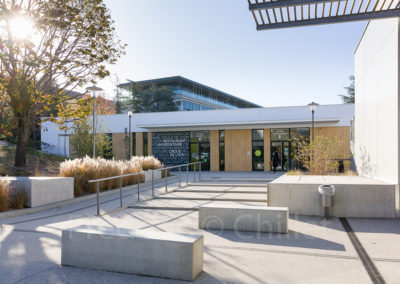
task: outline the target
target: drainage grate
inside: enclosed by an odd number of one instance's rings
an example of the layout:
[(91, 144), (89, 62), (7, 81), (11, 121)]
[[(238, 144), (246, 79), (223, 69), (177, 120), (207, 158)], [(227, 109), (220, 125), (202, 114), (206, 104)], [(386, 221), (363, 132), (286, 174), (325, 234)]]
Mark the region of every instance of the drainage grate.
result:
[(349, 223), (346, 218), (339, 218), (339, 219), (341, 223), (348, 235), (359, 257), (363, 264), (373, 283), (379, 284), (383, 284), (386, 283), (379, 271), (365, 250), (355, 233), (353, 229)]

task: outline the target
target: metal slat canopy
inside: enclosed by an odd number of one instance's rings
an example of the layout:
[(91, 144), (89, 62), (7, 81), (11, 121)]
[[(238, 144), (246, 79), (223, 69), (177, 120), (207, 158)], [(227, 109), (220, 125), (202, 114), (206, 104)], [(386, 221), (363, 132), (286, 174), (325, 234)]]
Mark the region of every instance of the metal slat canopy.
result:
[[(248, 0), (250, 10), (257, 25), (257, 30), (263, 30), (315, 25), (337, 23), (395, 17), (400, 17), (400, 0), (306, 0), (275, 0), (271, 1), (261, 0)], [(271, 13), (275, 16), (271, 18), (269, 13)]]

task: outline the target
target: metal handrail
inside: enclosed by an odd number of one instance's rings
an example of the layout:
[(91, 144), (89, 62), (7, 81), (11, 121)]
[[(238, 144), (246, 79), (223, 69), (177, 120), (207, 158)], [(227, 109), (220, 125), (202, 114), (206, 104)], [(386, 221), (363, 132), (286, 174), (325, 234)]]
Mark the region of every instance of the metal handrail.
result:
[[(198, 168), (199, 178), (199, 182), (201, 179), (201, 167), (202, 161), (196, 162), (174, 166), (166, 167), (158, 169), (143, 171), (135, 173), (116, 176), (99, 179), (93, 180), (89, 180), (88, 183), (96, 183), (97, 207), (97, 215), (100, 215), (100, 182), (111, 180), (119, 178), (120, 180), (120, 207), (123, 208), (122, 195), (122, 182), (123, 178), (134, 176), (138, 176), (142, 175), (147, 172), (151, 172), (152, 182), (151, 181), (152, 187), (152, 197), (154, 197), (154, 171), (166, 171), (165, 180), (165, 192), (168, 193), (168, 176), (167, 171), (172, 169), (179, 168), (179, 180), (178, 185), (180, 189), (181, 185), (181, 168), (186, 166), (186, 186), (189, 182), (188, 176), (189, 166), (194, 165), (194, 183), (196, 180), (196, 165), (199, 164), (199, 170)], [(137, 182), (137, 191), (138, 201), (140, 204), (140, 180), (138, 177)], [(134, 185), (129, 185), (132, 186)]]

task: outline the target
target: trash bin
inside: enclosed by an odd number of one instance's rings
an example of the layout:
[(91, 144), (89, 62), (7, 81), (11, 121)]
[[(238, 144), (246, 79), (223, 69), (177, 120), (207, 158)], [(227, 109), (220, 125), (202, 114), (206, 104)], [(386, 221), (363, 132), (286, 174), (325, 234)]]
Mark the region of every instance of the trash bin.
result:
[(321, 194), (322, 206), (325, 210), (325, 217), (329, 217), (329, 208), (334, 206), (334, 202), (335, 188), (333, 185), (320, 185), (319, 188), (319, 193)]

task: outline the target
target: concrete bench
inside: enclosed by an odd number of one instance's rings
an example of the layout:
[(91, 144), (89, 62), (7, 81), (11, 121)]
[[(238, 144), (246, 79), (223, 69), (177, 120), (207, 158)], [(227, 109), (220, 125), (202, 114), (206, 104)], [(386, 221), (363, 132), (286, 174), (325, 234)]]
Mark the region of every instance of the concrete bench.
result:
[(254, 206), (249, 206), (237, 205), (233, 206), (221, 205), (206, 205), (199, 207), (199, 228), (204, 229), (228, 230), (273, 233), (288, 233), (288, 208), (280, 207)]
[(135, 230), (115, 228), (91, 226), (81, 226), (74, 228), (62, 231), (62, 256), (61, 261), (62, 265), (124, 273), (182, 280), (189, 281), (193, 281), (203, 270), (203, 236), (197, 235), (180, 234), (145, 230)]

